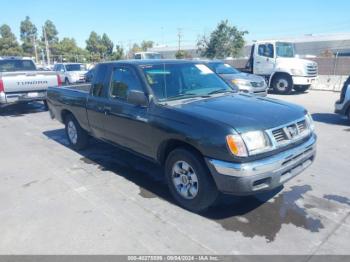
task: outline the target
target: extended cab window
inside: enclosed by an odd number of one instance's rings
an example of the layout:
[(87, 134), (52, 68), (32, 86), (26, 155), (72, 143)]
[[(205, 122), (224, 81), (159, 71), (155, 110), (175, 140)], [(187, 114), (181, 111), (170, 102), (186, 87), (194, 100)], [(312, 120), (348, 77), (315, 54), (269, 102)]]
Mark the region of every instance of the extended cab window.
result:
[(272, 44), (260, 44), (258, 48), (258, 54), (261, 56), (272, 58), (274, 57), (274, 48)]
[(110, 90), (109, 94), (111, 98), (118, 99), (126, 100), (127, 99), (128, 91), (133, 90), (137, 90), (142, 91), (141, 84), (137, 76), (133, 70), (129, 68), (123, 67), (118, 67), (113, 70), (111, 82), (110, 86)]
[(103, 95), (104, 86), (106, 73), (108, 69), (108, 66), (105, 64), (100, 64), (102, 65), (97, 65), (95, 69), (95, 73), (92, 83), (93, 81), (92, 88), (92, 96), (97, 97), (102, 97)]

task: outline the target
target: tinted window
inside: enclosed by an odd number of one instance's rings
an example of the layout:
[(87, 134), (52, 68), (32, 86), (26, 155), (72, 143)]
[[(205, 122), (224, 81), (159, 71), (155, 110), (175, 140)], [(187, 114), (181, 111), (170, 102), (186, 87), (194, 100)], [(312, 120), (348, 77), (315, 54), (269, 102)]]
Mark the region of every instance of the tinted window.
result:
[(141, 59), (141, 54), (135, 54), (134, 58), (137, 59)]
[(95, 73), (94, 82), (92, 86), (92, 95), (98, 97), (104, 96), (103, 95), (103, 90), (105, 79), (106, 74), (108, 69), (108, 66), (105, 64), (100, 64), (102, 65), (97, 65), (95, 69)]
[(18, 60), (12, 59), (14, 60), (0, 60), (0, 72), (5, 72), (24, 71), (35, 71), (36, 69), (34, 62), (31, 60)]
[(66, 64), (65, 66), (67, 71), (86, 71), (86, 69), (85, 65), (81, 64)]
[(110, 87), (110, 97), (113, 98), (125, 99), (126, 100), (128, 93), (128, 91), (133, 90), (137, 90), (141, 91), (142, 90), (140, 82), (133, 70), (129, 68), (123, 67), (118, 67), (113, 70), (111, 82)]
[(258, 48), (258, 54), (261, 56), (273, 58), (274, 56), (274, 48), (272, 44), (260, 44)]

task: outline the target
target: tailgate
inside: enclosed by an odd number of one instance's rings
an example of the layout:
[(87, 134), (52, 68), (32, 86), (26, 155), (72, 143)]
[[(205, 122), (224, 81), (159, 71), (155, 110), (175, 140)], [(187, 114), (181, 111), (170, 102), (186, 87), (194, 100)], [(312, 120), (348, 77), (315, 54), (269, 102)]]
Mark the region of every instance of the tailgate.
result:
[(5, 93), (14, 93), (40, 91), (45, 90), (49, 87), (58, 86), (58, 81), (56, 73), (52, 72), (30, 71), (32, 72), (15, 72), (11, 73), (9, 72), (1, 74), (1, 78), (3, 82), (4, 88)]

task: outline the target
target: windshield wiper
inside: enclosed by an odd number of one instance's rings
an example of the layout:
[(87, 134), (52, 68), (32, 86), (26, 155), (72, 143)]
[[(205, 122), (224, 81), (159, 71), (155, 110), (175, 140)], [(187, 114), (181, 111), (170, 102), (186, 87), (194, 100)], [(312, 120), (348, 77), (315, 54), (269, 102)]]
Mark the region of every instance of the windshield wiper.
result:
[(213, 91), (209, 93), (207, 94), (209, 95), (217, 94), (224, 93), (233, 93), (233, 90), (221, 89)]

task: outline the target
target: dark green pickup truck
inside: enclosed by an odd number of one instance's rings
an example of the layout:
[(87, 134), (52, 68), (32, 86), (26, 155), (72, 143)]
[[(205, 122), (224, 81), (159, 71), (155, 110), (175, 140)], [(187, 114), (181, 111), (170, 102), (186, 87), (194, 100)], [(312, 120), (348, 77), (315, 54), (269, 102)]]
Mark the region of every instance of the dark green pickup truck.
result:
[(316, 137), (311, 117), (303, 107), (271, 99), (235, 93), (226, 83), (205, 65), (195, 61), (163, 60), (139, 60), (102, 63), (96, 66), (91, 86), (85, 86), (86, 91), (65, 87), (48, 88), (48, 104), (51, 116), (65, 124), (68, 139), (72, 147), (77, 150), (87, 146), (89, 135), (131, 151), (164, 167), (164, 173), (172, 194), (179, 204), (189, 210), (200, 212), (212, 205), (220, 192), (237, 195), (250, 195), (273, 189), (280, 186), (304, 170), (313, 162), (316, 151)]

